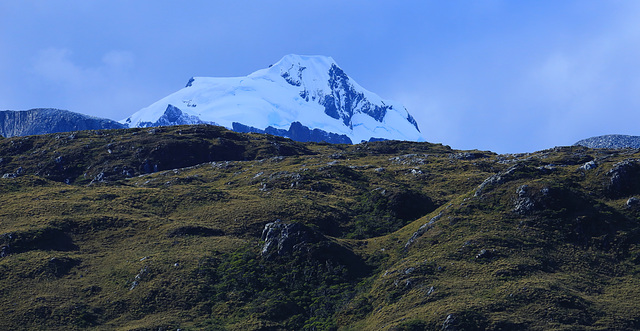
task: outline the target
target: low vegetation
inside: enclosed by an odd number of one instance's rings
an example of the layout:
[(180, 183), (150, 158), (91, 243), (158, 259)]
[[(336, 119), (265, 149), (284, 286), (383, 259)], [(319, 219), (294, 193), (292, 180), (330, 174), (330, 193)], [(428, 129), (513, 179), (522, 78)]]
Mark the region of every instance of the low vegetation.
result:
[(437, 144), (389, 141), (351, 145), (300, 143), (274, 136), (236, 133), (212, 126), (181, 126), (146, 129), (105, 130), (0, 139), (0, 307), (0, 329), (191, 330), (578, 330), (640, 329), (640, 280), (640, 152), (636, 150), (611, 150), (565, 147), (528, 154), (502, 155), (480, 151), (459, 151)]

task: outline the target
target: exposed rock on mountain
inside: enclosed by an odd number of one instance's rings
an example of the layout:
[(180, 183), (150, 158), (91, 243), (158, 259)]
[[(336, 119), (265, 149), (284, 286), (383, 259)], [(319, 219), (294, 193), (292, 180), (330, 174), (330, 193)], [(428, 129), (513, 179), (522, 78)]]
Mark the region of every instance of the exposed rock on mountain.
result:
[(606, 185), (607, 193), (613, 197), (619, 197), (634, 194), (640, 192), (640, 160), (636, 159), (628, 159), (615, 164), (612, 169), (605, 173), (611, 178)]
[(277, 220), (278, 221), (266, 224), (262, 234), (261, 239), (264, 243), (261, 253), (262, 256), (268, 259), (278, 256), (284, 256), (293, 253), (294, 250), (300, 250), (309, 245), (314, 244), (326, 239), (322, 235), (299, 223), (287, 223)]

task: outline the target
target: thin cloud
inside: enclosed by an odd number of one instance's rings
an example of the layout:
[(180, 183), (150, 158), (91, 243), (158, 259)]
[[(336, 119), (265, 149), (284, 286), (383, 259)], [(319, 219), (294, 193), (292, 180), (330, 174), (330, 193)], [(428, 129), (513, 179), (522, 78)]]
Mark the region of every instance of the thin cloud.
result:
[(637, 60), (640, 56), (640, 25), (637, 20), (637, 16), (629, 13), (639, 13), (640, 6), (633, 5), (611, 18), (606, 27), (594, 32), (583, 40), (578, 40), (549, 51), (537, 64), (532, 67), (524, 78), (519, 92), (524, 102), (535, 104), (541, 113), (539, 117), (539, 138), (549, 143), (570, 144), (580, 139), (595, 135), (613, 133), (638, 134), (637, 125), (630, 124), (640, 121), (638, 88), (640, 87), (640, 70), (637, 66)]
[(93, 67), (83, 67), (73, 62), (72, 57), (73, 54), (71, 50), (63, 48), (50, 48), (40, 51), (33, 61), (32, 73), (46, 81), (58, 84), (67, 89), (85, 89), (92, 86), (97, 86), (107, 84), (118, 75), (126, 74), (126, 72), (132, 70), (134, 65), (134, 58), (132, 53), (127, 51), (110, 51), (103, 56), (101, 65)]
[(71, 51), (67, 49), (48, 48), (39, 52), (33, 62), (32, 73), (36, 75), (40, 78), (53, 83), (71, 86), (75, 87), (84, 85), (87, 76), (95, 74), (89, 70), (81, 68), (75, 64), (70, 59)]

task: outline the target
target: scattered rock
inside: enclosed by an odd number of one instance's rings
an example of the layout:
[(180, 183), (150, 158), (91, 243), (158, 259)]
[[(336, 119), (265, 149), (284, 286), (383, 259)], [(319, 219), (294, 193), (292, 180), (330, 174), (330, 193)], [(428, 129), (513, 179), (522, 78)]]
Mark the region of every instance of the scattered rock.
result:
[(139, 285), (140, 281), (145, 278), (148, 274), (149, 271), (147, 266), (143, 266), (139, 272), (134, 278), (129, 289), (130, 292), (132, 290)]
[(453, 159), (462, 160), (473, 160), (481, 158), (485, 158), (488, 157), (485, 153), (477, 152), (460, 152), (458, 153), (451, 154), (450, 153), (449, 158)]
[(90, 185), (97, 182), (104, 182), (105, 177), (105, 173), (104, 172), (100, 172), (93, 178), (89, 185)]
[(24, 174), (24, 170), (22, 167), (18, 167), (15, 171), (14, 173), (6, 173), (1, 177), (5, 179), (10, 178), (15, 178), (23, 174)]
[(399, 156), (393, 157), (389, 159), (393, 164), (402, 165), (423, 165), (427, 163), (426, 159), (428, 155), (408, 154), (407, 154)]

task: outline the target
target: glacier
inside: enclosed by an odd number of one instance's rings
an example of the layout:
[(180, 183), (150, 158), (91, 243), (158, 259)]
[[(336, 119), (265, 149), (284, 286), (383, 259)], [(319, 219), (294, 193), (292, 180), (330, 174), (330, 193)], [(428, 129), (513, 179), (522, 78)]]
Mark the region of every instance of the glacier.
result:
[[(295, 140), (308, 141), (327, 140), (321, 137), (341, 137), (338, 142), (357, 142), (382, 139), (397, 140), (424, 141), (417, 122), (400, 103), (384, 99), (360, 86), (341, 69), (330, 56), (306, 56), (291, 54), (272, 65), (243, 77), (192, 77), (184, 88), (138, 111), (120, 122), (131, 127), (143, 127), (203, 123), (223, 126), (236, 131), (269, 133), (289, 137)], [(295, 131), (304, 133), (296, 139)]]

